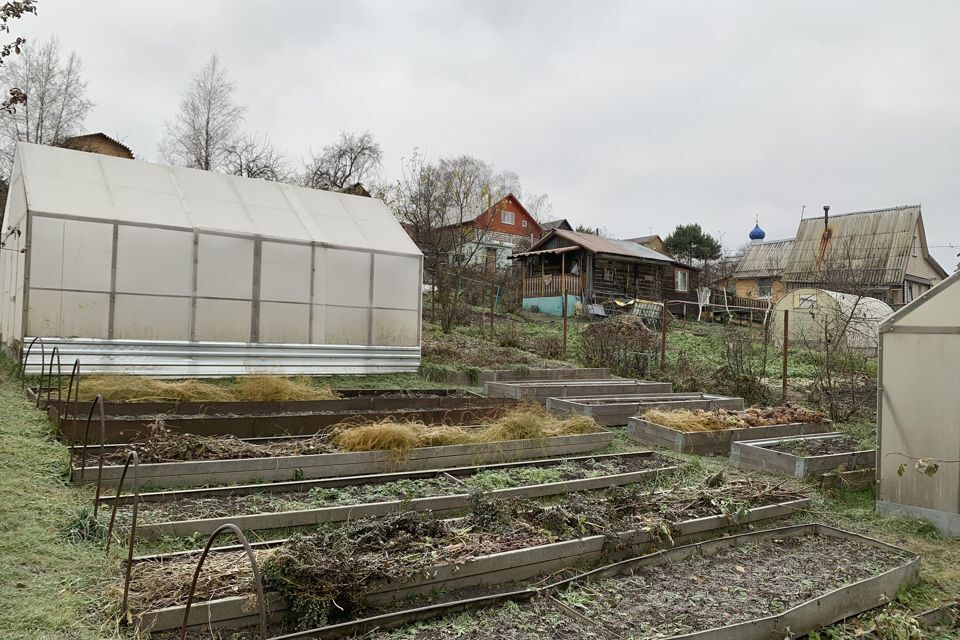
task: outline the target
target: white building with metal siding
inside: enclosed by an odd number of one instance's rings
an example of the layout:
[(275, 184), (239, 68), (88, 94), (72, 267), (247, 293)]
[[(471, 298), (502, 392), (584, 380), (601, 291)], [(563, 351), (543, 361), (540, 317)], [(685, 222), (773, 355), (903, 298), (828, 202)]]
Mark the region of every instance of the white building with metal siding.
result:
[[(196, 170), (23, 143), (18, 147), (2, 229), (0, 338), (7, 349), (15, 351), (39, 335), (49, 350), (57, 345), (66, 364), (80, 357), (83, 371), (124, 372), (172, 376), (221, 376), (257, 372), (321, 374), (414, 371), (419, 366), (422, 254), (381, 200)], [(27, 371), (39, 371), (40, 354), (32, 351)]]
[(880, 328), (880, 354), (878, 420), (878, 478), (877, 509), (881, 513), (918, 518), (930, 521), (944, 534), (960, 539), (960, 394), (958, 390), (957, 374), (960, 361), (960, 273), (953, 275), (890, 317)]

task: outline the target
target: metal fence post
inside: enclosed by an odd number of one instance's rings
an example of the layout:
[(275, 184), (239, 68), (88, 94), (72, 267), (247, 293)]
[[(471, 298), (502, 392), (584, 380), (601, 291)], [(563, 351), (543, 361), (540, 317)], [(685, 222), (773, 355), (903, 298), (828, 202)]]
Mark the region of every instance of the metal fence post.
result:
[(665, 371), (665, 359), (667, 340), (667, 309), (666, 300), (662, 303), (661, 334), (660, 365), (660, 370), (661, 372)]

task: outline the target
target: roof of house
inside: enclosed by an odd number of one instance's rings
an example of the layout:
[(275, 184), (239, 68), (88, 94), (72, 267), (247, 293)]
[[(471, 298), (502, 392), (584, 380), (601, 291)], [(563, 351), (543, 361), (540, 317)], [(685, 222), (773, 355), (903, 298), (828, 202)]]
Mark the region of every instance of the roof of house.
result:
[(747, 279), (779, 277), (783, 274), (783, 270), (789, 256), (794, 240), (790, 239), (761, 242), (754, 242), (750, 244), (739, 261), (737, 266), (732, 275), (732, 279)]
[(540, 223), (541, 228), (545, 231), (551, 230), (555, 228), (559, 228), (569, 230), (573, 230), (572, 224), (571, 226), (567, 219), (557, 219), (559, 220), (554, 220)]
[[(545, 253), (552, 250), (537, 251), (554, 236), (578, 246), (592, 254), (601, 254), (669, 263), (677, 262), (671, 257), (630, 241), (618, 240), (581, 232), (553, 229), (532, 245), (530, 249), (526, 252), (514, 254), (513, 258), (539, 253)], [(553, 252), (560, 252), (556, 248)]]
[(23, 180), (29, 210), (34, 213), (103, 221), (120, 221), (158, 228), (207, 230), (317, 244), (333, 247), (388, 252), (405, 255), (421, 255), (418, 248), (381, 200), (201, 170), (164, 165), (29, 143), (18, 143), (13, 175), (15, 180)]
[(95, 138), (103, 139), (115, 145), (128, 153), (132, 160), (134, 155), (131, 149), (126, 145), (102, 132), (93, 133), (73, 136), (63, 139), (60, 145), (65, 148), (75, 148), (82, 145), (85, 140), (89, 140)]
[[(815, 284), (824, 281), (824, 270), (834, 269), (846, 273), (855, 273), (858, 283), (879, 286), (901, 285), (914, 244), (914, 236), (919, 224), (922, 233), (921, 205), (907, 205), (894, 208), (830, 215), (827, 232), (822, 217), (802, 219), (784, 270), (784, 280), (797, 284)], [(924, 256), (943, 273), (942, 268), (924, 250)]]
[(499, 206), (505, 201), (510, 200), (520, 208), (535, 224), (539, 224), (519, 200), (511, 193), (498, 200), (490, 206), (482, 210), (476, 207), (462, 213), (454, 208), (450, 208), (446, 213), (445, 218), (444, 227), (454, 227), (470, 223), (477, 219), (487, 212), (492, 210), (496, 211)]
[(654, 240), (659, 240), (662, 244), (662, 238), (657, 234), (652, 235), (642, 236), (639, 237), (626, 239), (626, 241), (633, 242), (639, 244), (645, 244)]

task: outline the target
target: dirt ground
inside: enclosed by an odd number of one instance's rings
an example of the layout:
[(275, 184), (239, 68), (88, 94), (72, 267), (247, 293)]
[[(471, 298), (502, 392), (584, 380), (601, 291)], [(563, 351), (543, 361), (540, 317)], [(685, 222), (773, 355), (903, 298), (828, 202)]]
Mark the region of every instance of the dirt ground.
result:
[(844, 435), (833, 438), (793, 440), (766, 446), (765, 448), (782, 452), (801, 457), (805, 457), (849, 453), (863, 449), (854, 438)]

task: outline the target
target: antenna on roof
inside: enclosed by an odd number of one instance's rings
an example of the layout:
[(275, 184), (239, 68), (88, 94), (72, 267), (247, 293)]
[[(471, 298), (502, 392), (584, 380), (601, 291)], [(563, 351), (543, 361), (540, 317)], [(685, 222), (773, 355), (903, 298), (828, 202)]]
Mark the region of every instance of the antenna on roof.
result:
[(801, 219), (803, 219), (804, 214), (806, 205), (802, 205), (801, 214)]

